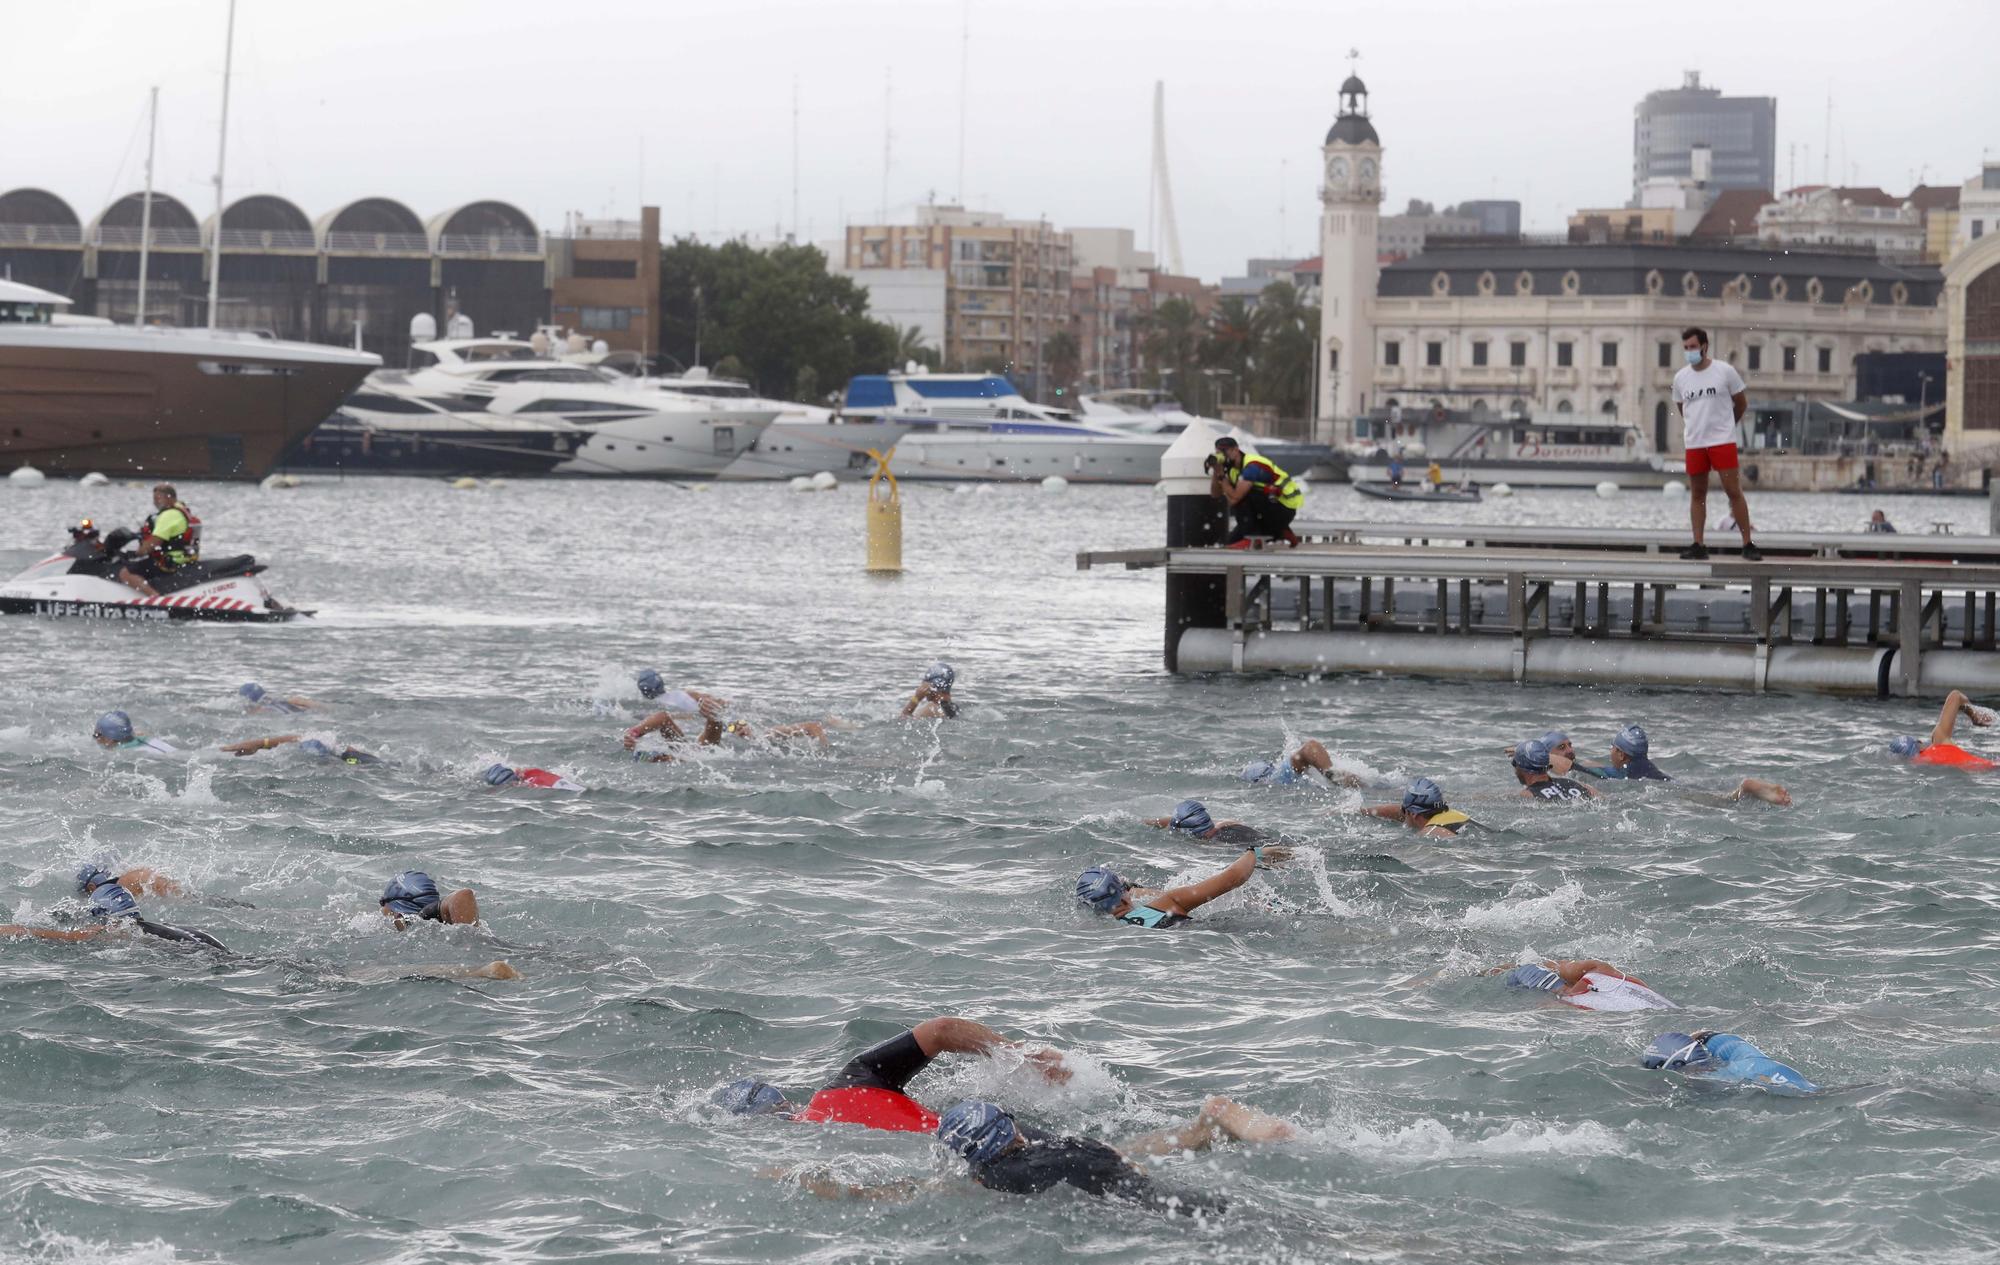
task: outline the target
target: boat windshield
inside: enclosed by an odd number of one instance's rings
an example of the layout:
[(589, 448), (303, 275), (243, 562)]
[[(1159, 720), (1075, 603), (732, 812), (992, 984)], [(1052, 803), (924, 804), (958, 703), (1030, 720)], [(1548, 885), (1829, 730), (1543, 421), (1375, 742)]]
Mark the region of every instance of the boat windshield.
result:
[(0, 324), (52, 324), (53, 305), (19, 301), (0, 300)]
[(487, 343), (468, 346), (459, 350), (459, 357), (466, 362), (514, 361), (543, 359), (532, 346), (514, 343)]

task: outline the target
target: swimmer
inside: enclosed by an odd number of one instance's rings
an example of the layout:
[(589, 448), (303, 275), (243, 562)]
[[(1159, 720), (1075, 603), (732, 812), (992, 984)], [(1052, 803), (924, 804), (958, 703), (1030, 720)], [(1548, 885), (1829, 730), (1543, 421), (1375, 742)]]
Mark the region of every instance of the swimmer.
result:
[(270, 694), (260, 685), (253, 682), (241, 685), (237, 693), (246, 702), (246, 711), (253, 714), (294, 714), (305, 711), (320, 709), (321, 705), (310, 699), (301, 697), (279, 697)]
[(81, 866), (76, 878), (77, 892), (89, 900), (87, 915), (96, 921), (95, 926), (66, 930), (10, 925), (0, 926), (0, 936), (24, 936), (53, 941), (82, 941), (132, 928), (152, 938), (195, 943), (217, 949), (225, 948), (220, 942), (203, 932), (152, 922), (141, 915), (132, 891), (125, 886), (123, 880), (130, 877), (143, 891), (161, 895), (178, 893), (180, 886), (148, 869), (136, 868), (123, 875), (114, 875), (104, 866), (94, 861)]
[(1821, 1087), (1790, 1066), (1770, 1058), (1748, 1040), (1732, 1034), (1708, 1031), (1692, 1033), (1665, 1033), (1654, 1039), (1639, 1061), (1646, 1069), (1678, 1071), (1697, 1083), (1744, 1086), (1787, 1097), (1809, 1096), (1823, 1092)]
[(922, 719), (956, 718), (958, 710), (952, 698), (955, 670), (951, 665), (940, 661), (932, 665), (925, 673), (919, 686), (902, 708), (901, 716)]
[(1349, 788), (1360, 788), (1366, 784), (1354, 774), (1336, 772), (1332, 769), (1330, 755), (1326, 747), (1317, 739), (1307, 739), (1283, 762), (1255, 761), (1245, 766), (1239, 775), (1240, 780), (1254, 785), (1275, 786), (1292, 786), (1301, 782), (1309, 771), (1317, 772), (1329, 782)]
[(1524, 787), (1520, 797), (1538, 802), (1566, 802), (1596, 798), (1595, 792), (1569, 779), (1551, 776), (1551, 754), (1545, 743), (1537, 738), (1518, 744), (1514, 750), (1511, 760), (1518, 782)]
[[(1675, 780), (1649, 758), (1650, 742), (1646, 731), (1639, 724), (1628, 724), (1613, 737), (1608, 766), (1592, 766), (1575, 763), (1576, 771), (1604, 780), (1652, 781), (1669, 782)], [(1730, 802), (1738, 802), (1747, 797), (1782, 806), (1788, 806), (1793, 802), (1789, 793), (1782, 785), (1754, 778), (1742, 778), (1737, 788), (1726, 798)]]
[(512, 786), (526, 786), (580, 793), (588, 788), (554, 772), (538, 768), (513, 768), (502, 763), (495, 763), (482, 771), (481, 778), (488, 786), (496, 789)]
[(350, 765), (369, 765), (381, 763), (380, 757), (347, 745), (338, 749), (318, 739), (306, 738), (300, 735), (281, 735), (226, 744), (219, 749), (238, 757), (244, 757), (296, 743), (299, 753), (316, 759), (335, 759)]
[(1077, 901), (1122, 923), (1149, 928), (1175, 927), (1186, 924), (1195, 909), (1243, 886), (1267, 855), (1273, 862), (1290, 856), (1287, 849), (1252, 847), (1227, 868), (1199, 883), (1163, 890), (1135, 887), (1107, 867), (1097, 866), (1085, 870), (1075, 883)]
[[(1550, 771), (1557, 776), (1568, 774), (1575, 764), (1575, 749), (1572, 741), (1565, 731), (1553, 729), (1546, 732), (1538, 739), (1548, 750), (1550, 762)], [(1501, 752), (1511, 758), (1519, 751), (1519, 746), (1508, 746)]]
[(478, 906), (474, 892), (468, 888), (457, 889), (443, 896), (431, 876), (421, 871), (404, 871), (390, 880), (378, 902), (383, 916), (391, 918), (397, 931), (404, 929), (409, 921), (436, 921), (449, 925), (469, 925), (478, 923)]
[(947, 1054), (988, 1056), (1001, 1049), (1020, 1050), (1024, 1061), (1054, 1085), (1067, 1082), (1072, 1075), (1059, 1053), (1049, 1048), (1027, 1048), (978, 1022), (948, 1016), (929, 1019), (856, 1055), (801, 1108), (790, 1102), (780, 1088), (754, 1078), (739, 1079), (717, 1091), (712, 1100), (734, 1115), (781, 1115), (794, 1122), (857, 1124), (880, 1130), (930, 1133), (938, 1127), (938, 1117), (904, 1091), (911, 1080), (935, 1059)]
[(111, 711), (99, 716), (94, 727), (94, 739), (99, 746), (111, 750), (125, 750), (141, 756), (160, 757), (172, 757), (184, 754), (181, 750), (159, 739), (137, 735), (128, 714), (123, 711)]
[(694, 690), (669, 690), (662, 676), (656, 669), (648, 668), (637, 674), (637, 683), (642, 697), (653, 703), (664, 712), (675, 712), (683, 714), (720, 715), (727, 709), (728, 701), (717, 696)]
[[(1032, 1196), (1066, 1184), (1092, 1195), (1147, 1204), (1186, 1216), (1220, 1216), (1229, 1206), (1223, 1198), (1191, 1194), (1161, 1186), (1132, 1160), (1208, 1149), (1226, 1140), (1263, 1145), (1298, 1138), (1296, 1125), (1220, 1096), (1209, 1097), (1192, 1122), (1113, 1145), (1088, 1137), (1050, 1134), (1018, 1123), (1011, 1113), (993, 1103), (974, 1100), (959, 1102), (942, 1116), (934, 1137), (969, 1164), (969, 1175), (981, 1186), (1006, 1193)], [(805, 1189), (823, 1198), (900, 1199), (914, 1195), (921, 1184), (908, 1181), (865, 1187), (848, 1185), (815, 1173), (801, 1178)]]
[(1996, 767), (1996, 762), (1966, 751), (1951, 741), (1957, 720), (1962, 713), (1976, 727), (1990, 727), (1996, 718), (1993, 712), (1972, 704), (1965, 694), (1955, 688), (1946, 699), (1927, 743), (1912, 736), (1897, 737), (1890, 744), (1890, 752), (1914, 764), (1947, 766), (1973, 770), (1986, 770)]
[(1250, 844), (1260, 840), (1264, 837), (1259, 831), (1240, 822), (1229, 820), (1218, 823), (1214, 822), (1202, 801), (1190, 799), (1178, 803), (1170, 817), (1144, 820), (1151, 826), (1188, 834), (1200, 839), (1226, 843)]
[[(827, 746), (826, 727), (840, 722), (832, 718), (825, 722), (802, 722), (769, 726), (760, 734), (744, 721), (723, 721), (718, 715), (705, 715), (704, 727), (696, 740), (701, 746), (719, 746), (727, 740), (747, 742), (760, 739), (781, 746), (795, 739), (809, 739), (823, 749)], [(638, 759), (656, 762), (671, 762), (677, 757), (671, 752), (638, 752), (636, 748), (639, 741), (651, 733), (658, 733), (668, 742), (684, 741), (686, 736), (667, 713), (660, 711), (624, 732), (622, 745)]]
[(1419, 832), (1421, 837), (1441, 839), (1453, 837), (1469, 825), (1478, 825), (1465, 814), (1448, 806), (1441, 786), (1428, 777), (1419, 777), (1410, 783), (1400, 803), (1360, 808), (1361, 813), (1400, 823)]
[(1582, 1009), (1612, 1012), (1678, 1008), (1643, 981), (1604, 961), (1590, 959), (1582, 960), (1551, 960), (1526, 964), (1508, 963), (1485, 972), (1489, 975), (1504, 975), (1502, 982), (1511, 988), (1549, 993), (1557, 1000)]

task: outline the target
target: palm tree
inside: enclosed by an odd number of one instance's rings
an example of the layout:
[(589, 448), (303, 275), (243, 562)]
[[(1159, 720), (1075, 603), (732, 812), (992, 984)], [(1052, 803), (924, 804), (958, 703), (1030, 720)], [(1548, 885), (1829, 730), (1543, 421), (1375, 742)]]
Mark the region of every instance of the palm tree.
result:
[(1257, 394), (1260, 402), (1276, 406), (1281, 418), (1305, 418), (1311, 409), (1312, 378), (1319, 337), (1320, 310), (1301, 301), (1295, 286), (1283, 281), (1271, 283), (1261, 292), (1255, 314), (1259, 350), (1256, 367)]
[(891, 329), (895, 332), (896, 343), (894, 365), (898, 371), (912, 361), (935, 370), (938, 366), (940, 353), (926, 344), (923, 332), (918, 326), (901, 327), (889, 321)]
[(1231, 377), (1240, 394), (1250, 389), (1250, 374), (1259, 352), (1259, 330), (1249, 305), (1241, 297), (1231, 297), (1221, 301), (1210, 315), (1201, 358), (1210, 368), (1225, 371)]
[(1191, 302), (1182, 298), (1170, 298), (1161, 303), (1143, 318), (1145, 354), (1154, 370), (1168, 379), (1168, 388), (1190, 412), (1197, 407), (1198, 370), (1202, 340), (1202, 321)]
[(1077, 380), (1081, 366), (1081, 351), (1076, 337), (1069, 330), (1057, 330), (1045, 340), (1042, 350), (1045, 382), (1059, 395), (1067, 393)]

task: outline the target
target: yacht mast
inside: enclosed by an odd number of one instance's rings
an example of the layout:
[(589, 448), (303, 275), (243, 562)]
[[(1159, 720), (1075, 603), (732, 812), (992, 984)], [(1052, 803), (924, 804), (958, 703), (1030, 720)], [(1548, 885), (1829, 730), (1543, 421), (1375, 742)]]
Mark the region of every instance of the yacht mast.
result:
[(227, 128), (231, 73), (233, 68), (233, 36), (236, 0), (229, 0), (222, 96), (221, 123), (219, 129), (217, 170), (215, 176), (215, 219), (211, 244), (211, 251), (207, 327), (211, 330), (217, 329), (221, 251)]
[(153, 193), (155, 149), (156, 142), (158, 86), (150, 89), (149, 122), (149, 139), (143, 200), (137, 295), (137, 311), (135, 326), (142, 328), (146, 325), (149, 252), (150, 244), (151, 205)]

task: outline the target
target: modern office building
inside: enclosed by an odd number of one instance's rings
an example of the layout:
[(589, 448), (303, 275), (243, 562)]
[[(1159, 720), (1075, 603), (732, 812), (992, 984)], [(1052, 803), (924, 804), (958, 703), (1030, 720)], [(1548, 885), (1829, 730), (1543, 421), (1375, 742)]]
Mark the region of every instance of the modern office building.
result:
[(1698, 71), (1688, 71), (1681, 87), (1650, 92), (1635, 108), (1632, 190), (1635, 206), (1647, 181), (1661, 177), (1694, 177), (1693, 150), (1707, 145), (1713, 160), (1708, 182), (1715, 189), (1771, 189), (1776, 187), (1775, 148), (1776, 99), (1768, 97), (1725, 97), (1718, 88), (1702, 86)]

